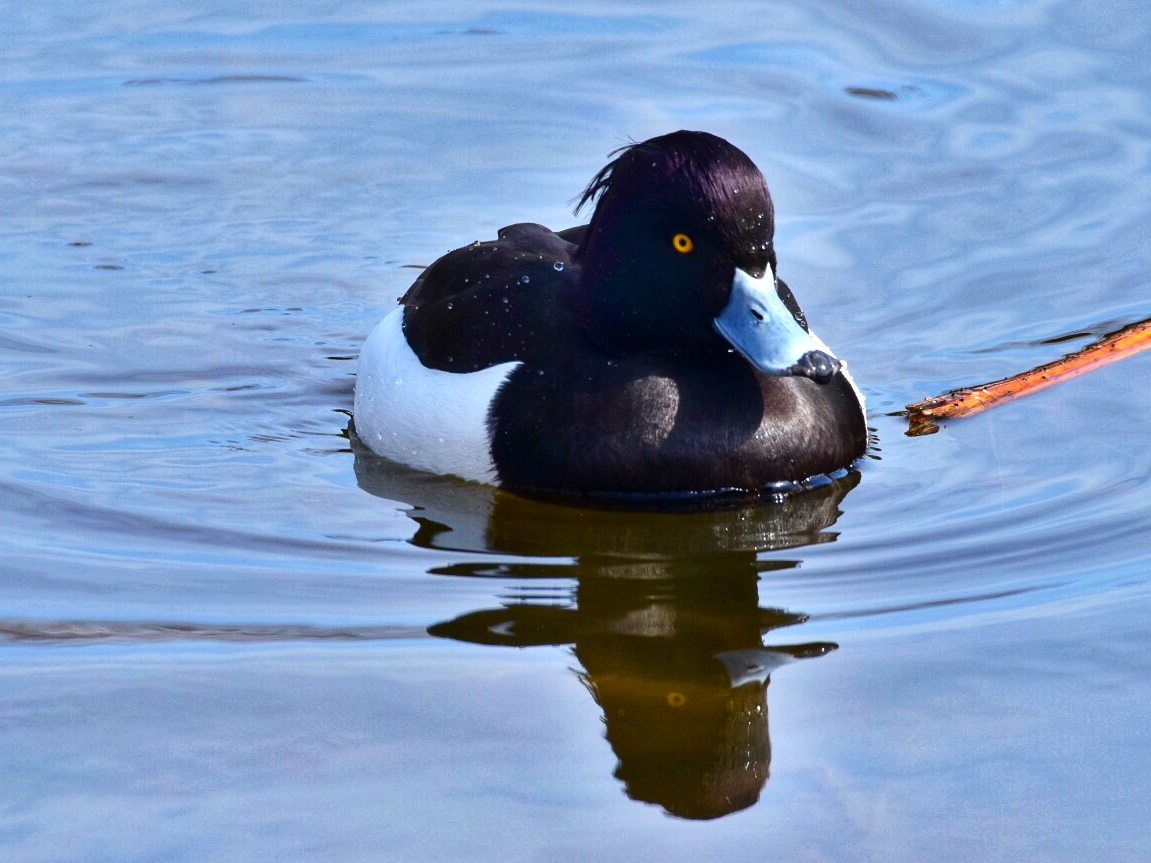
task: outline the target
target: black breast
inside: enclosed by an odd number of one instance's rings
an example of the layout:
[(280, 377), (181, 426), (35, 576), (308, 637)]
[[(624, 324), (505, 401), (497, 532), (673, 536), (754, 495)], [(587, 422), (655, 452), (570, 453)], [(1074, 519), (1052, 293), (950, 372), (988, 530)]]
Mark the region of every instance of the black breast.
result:
[(738, 490), (752, 494), (775, 482), (798, 480), (847, 467), (865, 452), (867, 429), (850, 385), (840, 376), (824, 387), (804, 378), (763, 376), (735, 354), (687, 361), (675, 358), (609, 359), (591, 352), (573, 360), (524, 365), (514, 373), (497, 398), (492, 415), (493, 457), (503, 486), (538, 493), (602, 495), (680, 494)]

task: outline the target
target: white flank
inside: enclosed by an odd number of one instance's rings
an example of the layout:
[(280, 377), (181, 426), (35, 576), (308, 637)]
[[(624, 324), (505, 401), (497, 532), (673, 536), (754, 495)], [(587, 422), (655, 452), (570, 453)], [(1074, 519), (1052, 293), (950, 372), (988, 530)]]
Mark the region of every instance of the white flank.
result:
[(491, 455), (487, 419), (494, 396), (520, 362), (509, 362), (471, 373), (452, 373), (425, 368), (408, 345), (402, 330), (403, 310), (400, 306), (387, 315), (370, 334), (360, 353), (354, 403), (355, 428), (359, 437), (375, 454), (433, 473), (454, 475), (470, 480), (489, 483), (497, 478)]

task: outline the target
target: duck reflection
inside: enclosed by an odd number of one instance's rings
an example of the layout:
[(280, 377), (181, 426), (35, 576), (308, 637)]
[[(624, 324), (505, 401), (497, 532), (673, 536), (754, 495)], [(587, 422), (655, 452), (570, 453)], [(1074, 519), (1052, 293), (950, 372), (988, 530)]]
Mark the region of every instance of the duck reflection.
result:
[[(798, 565), (795, 560), (759, 559), (759, 552), (831, 541), (841, 500), (859, 482), (856, 473), (780, 504), (674, 515), (584, 509), (530, 501), (483, 486), (453, 482), (404, 469), (357, 450), (356, 475), (363, 489), (388, 499), (421, 502), (411, 516), (420, 526), (413, 542), (424, 547), (515, 555), (520, 561), (478, 559), (433, 570), (444, 575), (497, 576), (517, 579), (518, 592), (500, 607), (477, 610), (429, 627), (430, 635), (495, 646), (571, 645), (580, 666), (579, 676), (603, 712), (607, 738), (619, 762), (615, 773), (632, 799), (660, 805), (672, 815), (693, 819), (713, 819), (754, 805), (767, 781), (771, 759), (767, 699), (771, 672), (785, 663), (826, 654), (837, 646), (828, 642), (764, 644), (767, 633), (804, 622), (805, 615), (759, 606), (760, 573)], [(575, 587), (553, 594), (528, 578), (573, 578)]]

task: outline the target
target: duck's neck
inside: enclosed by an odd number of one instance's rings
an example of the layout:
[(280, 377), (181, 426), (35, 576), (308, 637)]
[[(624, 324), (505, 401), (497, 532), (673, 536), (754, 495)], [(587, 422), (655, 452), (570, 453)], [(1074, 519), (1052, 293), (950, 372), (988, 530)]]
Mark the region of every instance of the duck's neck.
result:
[(726, 353), (727, 346), (713, 328), (711, 316), (701, 312), (698, 302), (686, 302), (657, 275), (627, 270), (599, 274), (584, 283), (582, 327), (590, 339), (604, 351), (614, 355)]
[(711, 292), (658, 262), (637, 257), (626, 245), (612, 240), (627, 235), (625, 225), (607, 230), (593, 223), (579, 251), (581, 262), (579, 301), (582, 328), (594, 344), (607, 353), (619, 356), (650, 354), (723, 353), (728, 347), (715, 330), (712, 321), (723, 304), (716, 301), (714, 309), (707, 307)]

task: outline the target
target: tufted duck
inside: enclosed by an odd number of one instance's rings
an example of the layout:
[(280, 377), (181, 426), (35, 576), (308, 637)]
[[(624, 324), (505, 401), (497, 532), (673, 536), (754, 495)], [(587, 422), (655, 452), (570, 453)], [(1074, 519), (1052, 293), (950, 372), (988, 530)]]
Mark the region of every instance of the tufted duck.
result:
[(576, 208), (596, 202), (590, 224), (558, 232), (527, 222), (503, 228), (496, 239), (449, 252), (427, 268), (367, 339), (360, 357), (354, 409), (356, 435), (376, 454), (419, 468), (529, 493), (624, 499), (754, 497), (799, 487), (813, 477), (842, 471), (863, 455), (868, 440), (861, 397), (841, 362), (810, 330), (800, 306), (776, 272), (773, 206), (764, 178), (749, 157), (726, 141), (708, 133), (680, 131), (624, 147), (589, 183)]

